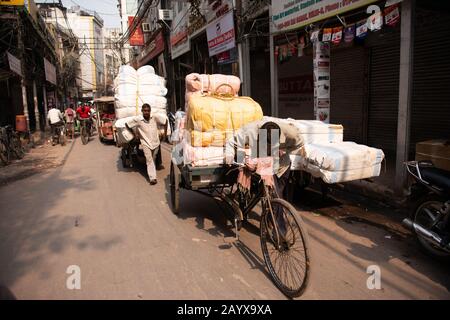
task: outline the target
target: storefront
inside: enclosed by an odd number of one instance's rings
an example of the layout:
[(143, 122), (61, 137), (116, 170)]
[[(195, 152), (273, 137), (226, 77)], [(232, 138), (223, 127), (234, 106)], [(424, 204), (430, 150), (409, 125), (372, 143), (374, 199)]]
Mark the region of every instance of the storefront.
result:
[[(317, 97), (325, 92), (317, 85), (315, 68), (321, 61), (314, 58), (313, 43), (315, 39), (329, 44), (329, 82), (324, 86), (329, 88), (329, 116), (327, 120), (331, 123), (338, 123), (344, 125), (344, 139), (380, 148), (386, 153), (386, 170), (378, 181), (390, 187), (404, 183), (406, 177), (400, 174), (403, 161), (414, 159), (415, 143), (429, 139), (449, 139), (450, 108), (444, 107), (450, 103), (449, 87), (450, 83), (450, 62), (442, 54), (450, 49), (450, 32), (446, 23), (450, 16), (448, 6), (437, 1), (352, 1), (350, 6), (346, 9), (343, 2), (329, 0), (307, 7), (312, 2), (304, 1), (299, 3), (303, 10), (279, 11), (287, 9), (281, 4), (275, 5), (272, 14), (274, 24), (282, 30), (272, 30), (274, 47), (274, 68), (278, 88), (273, 93), (279, 117), (322, 120), (317, 112)], [(401, 50), (401, 37), (408, 37), (414, 45), (410, 53), (407, 46)], [(400, 74), (409, 68), (411, 72), (401, 81)], [(411, 17), (411, 24), (405, 23), (402, 30), (402, 18)], [(409, 147), (404, 155), (398, 152), (405, 144)], [(402, 66), (401, 60), (411, 62)], [(410, 114), (406, 120), (401, 114)], [(410, 31), (408, 25), (414, 26)]]

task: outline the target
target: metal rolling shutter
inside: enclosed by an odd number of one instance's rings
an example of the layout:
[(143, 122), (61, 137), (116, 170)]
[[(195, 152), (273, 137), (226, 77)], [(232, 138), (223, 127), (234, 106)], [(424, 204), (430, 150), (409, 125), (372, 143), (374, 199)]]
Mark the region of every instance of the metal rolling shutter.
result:
[(330, 123), (341, 124), (344, 126), (344, 140), (360, 143), (364, 143), (364, 117), (366, 106), (365, 96), (366, 80), (366, 51), (364, 47), (360, 46), (354, 46), (350, 48), (332, 50), (331, 56), (331, 96)]
[(398, 113), (400, 46), (400, 35), (399, 30), (392, 30), (394, 32), (374, 34), (374, 39), (368, 42), (370, 49), (369, 101), (368, 118), (368, 145), (383, 149), (386, 153), (395, 154), (396, 145)]
[(418, 9), (416, 16), (416, 22), (414, 52), (413, 87), (412, 98), (410, 149), (412, 155), (415, 151), (415, 143), (422, 141), (443, 138), (450, 139), (450, 64), (449, 60), (450, 44), (450, 30), (448, 23), (450, 16), (449, 12), (428, 11)]

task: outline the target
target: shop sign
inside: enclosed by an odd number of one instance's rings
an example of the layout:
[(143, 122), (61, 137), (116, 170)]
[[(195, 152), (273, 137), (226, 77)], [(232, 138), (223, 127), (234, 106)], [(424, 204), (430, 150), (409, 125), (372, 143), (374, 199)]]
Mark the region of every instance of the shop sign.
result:
[(271, 24), (272, 32), (276, 32), (290, 30), (298, 28), (354, 9), (376, 2), (378, 0), (324, 0), (320, 1), (314, 0), (278, 0), (272, 2), (272, 18), (273, 24)]
[(184, 6), (182, 10), (176, 15), (173, 21), (173, 30), (170, 36), (171, 48), (171, 52), (172, 60), (190, 51), (190, 41), (188, 31), (188, 12), (190, 7), (189, 4)]
[[(130, 37), (129, 42), (130, 45), (133, 46), (144, 46), (145, 42), (144, 39), (144, 35), (141, 26), (140, 22), (136, 29)], [(128, 18), (128, 25), (130, 29), (134, 21), (134, 17), (130, 16)]]
[(233, 1), (231, 0), (206, 0), (207, 6), (206, 12), (205, 16), (208, 23), (224, 15), (233, 8)]
[(235, 47), (235, 37), (234, 22), (233, 11), (230, 12), (218, 19), (207, 25), (207, 37), (209, 52), (210, 57), (231, 49)]
[(56, 75), (56, 69), (54, 65), (50, 63), (47, 59), (44, 58), (44, 64), (46, 80), (51, 83), (55, 85), (57, 84)]
[(25, 1), (23, 0), (0, 0), (0, 5), (9, 6), (23, 6), (25, 5)]
[(311, 105), (313, 97), (314, 89), (314, 82), (312, 74), (308, 73), (309, 74), (301, 74), (296, 76), (281, 78), (279, 80), (279, 98), (280, 108), (285, 109), (294, 108), (298, 108), (307, 105)]
[(236, 49), (236, 48), (229, 50), (221, 53), (217, 55), (217, 61), (218, 65), (223, 65), (233, 63), (237, 61), (238, 59), (238, 53)]
[(14, 56), (8, 52), (7, 53), (7, 54), (10, 70), (21, 76), (22, 76), (21, 61)]
[(143, 62), (144, 64), (148, 61), (152, 59), (164, 51), (164, 41), (163, 36), (161, 30), (157, 35), (141, 53), (141, 63)]

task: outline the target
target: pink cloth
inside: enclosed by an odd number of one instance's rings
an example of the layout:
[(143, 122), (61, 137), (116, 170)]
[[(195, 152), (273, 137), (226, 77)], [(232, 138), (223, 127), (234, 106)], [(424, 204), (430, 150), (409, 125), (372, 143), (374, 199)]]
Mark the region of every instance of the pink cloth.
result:
[(271, 157), (267, 157), (263, 158), (259, 158), (247, 159), (246, 162), (247, 168), (241, 168), (238, 177), (238, 184), (243, 188), (250, 191), (251, 181), (251, 176), (252, 172), (256, 172), (263, 180), (265, 185), (270, 187), (274, 187), (274, 181), (273, 158)]

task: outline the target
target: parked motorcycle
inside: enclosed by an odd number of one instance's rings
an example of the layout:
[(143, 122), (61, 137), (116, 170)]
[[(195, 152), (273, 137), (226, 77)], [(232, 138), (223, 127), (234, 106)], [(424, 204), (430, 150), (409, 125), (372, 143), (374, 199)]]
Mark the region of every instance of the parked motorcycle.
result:
[(408, 172), (415, 180), (411, 188), (410, 201), (414, 204), (409, 217), (403, 221), (404, 225), (414, 232), (420, 245), (428, 253), (436, 257), (442, 258), (446, 258), (450, 257), (450, 172), (434, 167), (432, 163), (427, 161), (412, 161), (405, 164)]

